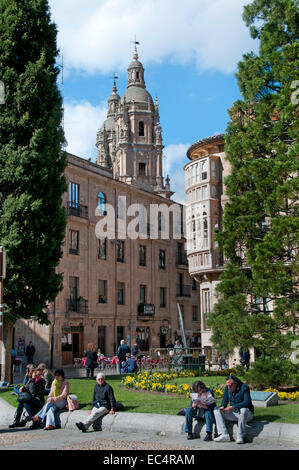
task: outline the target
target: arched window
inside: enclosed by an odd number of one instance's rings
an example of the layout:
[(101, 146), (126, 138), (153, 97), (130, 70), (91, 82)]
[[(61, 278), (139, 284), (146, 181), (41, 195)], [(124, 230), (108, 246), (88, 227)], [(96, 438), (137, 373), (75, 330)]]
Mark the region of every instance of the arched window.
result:
[(144, 132), (144, 122), (140, 121), (139, 124), (139, 136), (143, 136), (145, 135)]
[(103, 192), (99, 192), (98, 195), (98, 196), (97, 215), (102, 216), (103, 216), (107, 214), (106, 207), (106, 197), (104, 193)]

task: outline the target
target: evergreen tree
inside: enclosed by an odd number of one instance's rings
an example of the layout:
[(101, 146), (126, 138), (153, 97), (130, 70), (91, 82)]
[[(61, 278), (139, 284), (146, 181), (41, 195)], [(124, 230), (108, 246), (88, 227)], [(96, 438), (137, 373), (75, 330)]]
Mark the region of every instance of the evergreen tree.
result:
[(288, 352), (299, 326), (298, 271), (298, 236), (299, 232), (298, 205), (298, 161), (299, 147), (297, 137), (299, 120), (297, 92), (294, 87), (298, 88), (299, 48), (298, 36), (299, 12), (297, 0), (255, 0), (244, 8), (243, 19), (250, 28), (251, 36), (259, 40), (259, 54), (250, 53), (244, 56), (238, 67), (237, 77), (243, 99), (236, 102), (230, 110), (231, 120), (228, 126), (226, 140), (226, 154), (231, 166), (231, 172), (225, 182), (230, 201), (226, 204), (221, 229), (215, 237), (227, 260), (217, 291), (218, 301), (210, 317), (209, 324), (213, 331), (212, 341), (220, 350), (229, 351), (236, 347), (256, 347), (262, 354), (280, 358)]
[(62, 287), (62, 275), (55, 272), (62, 254), (61, 247), (64, 237), (66, 218), (61, 203), (66, 186), (63, 174), (66, 164), (65, 154), (61, 152), (61, 145), (64, 139), (61, 123), (62, 117), (62, 101), (57, 85), (57, 76), (59, 72), (55, 62), (58, 53), (56, 42), (57, 33), (55, 24), (51, 21), (48, 0), (0, 0), (0, 77), (5, 87), (5, 104), (0, 106), (0, 241), (7, 255), (7, 272), (4, 288), (4, 320), (14, 323), (19, 318), (28, 318), (35, 317), (40, 323), (48, 323), (48, 318), (44, 310), (48, 301), (53, 301)]

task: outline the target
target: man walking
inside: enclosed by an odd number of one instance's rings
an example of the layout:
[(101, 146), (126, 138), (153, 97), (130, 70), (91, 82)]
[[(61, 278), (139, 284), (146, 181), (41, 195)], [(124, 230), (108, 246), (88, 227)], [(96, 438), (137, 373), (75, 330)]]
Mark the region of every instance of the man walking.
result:
[(116, 403), (114, 395), (113, 389), (105, 380), (105, 374), (101, 372), (97, 374), (97, 383), (94, 388), (92, 405), (92, 409), (93, 410), (89, 411), (90, 416), (84, 423), (79, 421), (76, 425), (81, 432), (86, 432), (90, 426), (97, 420), (101, 417), (109, 413), (109, 414), (113, 415), (115, 412)]
[[(220, 407), (215, 408), (214, 413), (217, 429), (219, 436), (213, 440), (216, 442), (227, 442), (231, 440), (227, 430), (226, 421), (238, 422), (237, 440), (236, 444), (243, 444), (245, 437), (245, 425), (254, 418), (254, 407), (251, 400), (250, 391), (248, 385), (244, 383), (234, 375), (229, 375), (226, 379), (226, 386)], [(227, 406), (229, 402), (231, 406)]]

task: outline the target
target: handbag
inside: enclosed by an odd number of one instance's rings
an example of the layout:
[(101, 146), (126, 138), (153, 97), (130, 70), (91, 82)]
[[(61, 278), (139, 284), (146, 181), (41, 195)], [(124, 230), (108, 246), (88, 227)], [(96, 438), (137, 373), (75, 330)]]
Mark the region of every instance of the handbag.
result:
[(78, 397), (75, 395), (68, 395), (67, 398), (67, 407), (69, 411), (79, 410), (79, 406)]
[(26, 403), (32, 401), (32, 397), (30, 393), (27, 391), (21, 391), (23, 392), (19, 392), (17, 401), (21, 403)]

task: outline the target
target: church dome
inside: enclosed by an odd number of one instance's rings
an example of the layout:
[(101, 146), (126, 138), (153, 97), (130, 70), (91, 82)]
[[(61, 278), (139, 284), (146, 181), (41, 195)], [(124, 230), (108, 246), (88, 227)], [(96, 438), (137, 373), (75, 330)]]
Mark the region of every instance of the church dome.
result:
[(102, 130), (105, 126), (106, 131), (111, 131), (115, 130), (115, 120), (113, 116), (110, 116), (104, 121), (101, 127)]
[(124, 93), (122, 96), (121, 101), (123, 103), (125, 98), (127, 103), (132, 101), (139, 102), (148, 102), (149, 97), (152, 104), (153, 102), (152, 98), (150, 94), (146, 89), (141, 87), (137, 85), (133, 85), (135, 86), (130, 86)]

